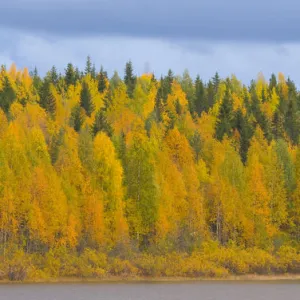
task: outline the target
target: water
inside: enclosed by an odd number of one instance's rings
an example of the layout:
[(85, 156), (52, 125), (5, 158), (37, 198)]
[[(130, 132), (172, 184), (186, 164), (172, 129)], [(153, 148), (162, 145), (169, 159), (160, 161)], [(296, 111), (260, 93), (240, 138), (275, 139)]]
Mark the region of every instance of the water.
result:
[(293, 300), (300, 299), (300, 281), (284, 282), (208, 282), (169, 283), (93, 283), (83, 284), (79, 283), (73, 284), (12, 284), (0, 285), (0, 300), (100, 300), (197, 300), (270, 300)]

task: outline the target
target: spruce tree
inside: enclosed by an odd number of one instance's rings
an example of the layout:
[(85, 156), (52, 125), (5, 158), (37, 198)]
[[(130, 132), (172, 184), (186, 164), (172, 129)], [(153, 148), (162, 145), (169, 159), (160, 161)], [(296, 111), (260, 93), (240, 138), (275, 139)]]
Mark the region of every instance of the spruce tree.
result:
[(108, 77), (106, 72), (104, 71), (102, 65), (101, 67), (98, 79), (98, 90), (101, 94), (102, 93), (104, 92), (106, 88), (106, 84), (107, 84), (106, 82)]
[(170, 68), (167, 75), (164, 79), (163, 82), (164, 96), (164, 100), (166, 101), (169, 94), (171, 94), (172, 90), (172, 86), (174, 79), (174, 74), (172, 70)]
[(276, 110), (273, 117), (272, 122), (272, 132), (275, 140), (280, 139), (284, 137), (284, 117), (279, 110)]
[(88, 116), (90, 117), (93, 112), (95, 108), (95, 106), (93, 102), (91, 93), (90, 92), (88, 84), (84, 81), (82, 84), (82, 88), (80, 96), (80, 105), (85, 111), (87, 115)]
[(194, 105), (196, 113), (197, 113), (199, 117), (203, 111), (208, 111), (208, 106), (207, 99), (205, 93), (205, 88), (203, 83), (199, 76), (199, 74), (196, 78), (195, 83)]
[(215, 103), (215, 96), (214, 85), (210, 79), (209, 82), (207, 84), (207, 89), (206, 87), (207, 93), (207, 98), (208, 108), (214, 107), (213, 106)]
[(272, 92), (273, 88), (276, 88), (277, 90), (277, 80), (275, 74), (273, 74), (272, 72), (271, 77), (269, 81), (269, 91)]
[(129, 97), (132, 98), (136, 83), (136, 75), (135, 77), (133, 73), (133, 69), (132, 62), (130, 61), (126, 63), (125, 72), (124, 81), (127, 87), (127, 92)]
[(73, 63), (68, 63), (67, 67), (65, 71), (65, 81), (68, 87), (70, 85), (75, 85), (76, 81), (76, 75), (74, 67), (72, 64)]
[(91, 77), (94, 79), (96, 79), (96, 68), (94, 63), (91, 70)]
[(222, 140), (225, 134), (230, 137), (232, 133), (233, 123), (233, 105), (230, 93), (227, 87), (219, 112), (218, 119), (216, 126), (216, 138), (220, 140)]
[(241, 110), (239, 108), (235, 114), (234, 121), (234, 126), (238, 131), (240, 135), (240, 147), (239, 151), (241, 158), (242, 162), (245, 164), (247, 157), (247, 153), (250, 146), (250, 141), (252, 137), (253, 133), (253, 130), (246, 116), (244, 116)]
[(297, 110), (297, 106), (296, 99), (290, 99), (288, 103), (287, 113), (285, 119), (285, 129), (293, 144), (298, 144), (299, 140), (299, 133), (300, 118), (299, 113)]
[(5, 113), (7, 114), (9, 111), (11, 105), (15, 99), (16, 98), (16, 94), (12, 86), (8, 77), (6, 76), (5, 75), (3, 82), (3, 86), (1, 91), (0, 92), (0, 106)]
[(82, 111), (82, 107), (78, 104), (74, 106), (71, 113), (70, 122), (70, 126), (74, 128), (75, 131), (79, 132), (84, 122), (84, 114)]
[(56, 100), (51, 90), (53, 88), (52, 79), (48, 77), (47, 76), (44, 80), (43, 84), (40, 91), (40, 106), (43, 108), (53, 117), (55, 116), (56, 108)]
[(76, 82), (82, 78), (81, 74), (78, 68), (79, 67), (76, 67), (75, 72), (75, 82)]
[(58, 83), (59, 77), (57, 73), (57, 70), (55, 66), (52, 66), (52, 67), (49, 73), (49, 77), (52, 84), (56, 85)]
[(40, 88), (42, 84), (42, 81), (38, 73), (37, 67), (35, 67), (33, 71), (33, 72), (30, 73), (31, 76), (33, 80), (33, 84), (34, 88), (38, 91)]
[(92, 65), (91, 58), (88, 54), (86, 61), (85, 74), (85, 75), (93, 73), (92, 72)]
[(294, 82), (288, 77), (287, 81), (288, 91), (288, 99), (291, 100), (295, 101), (295, 104), (298, 112), (300, 105), (300, 101), (299, 94), (296, 87)]
[(95, 137), (97, 133), (101, 131), (105, 132), (109, 137), (111, 137), (113, 133), (113, 129), (112, 128), (107, 120), (105, 111), (102, 109), (100, 109), (96, 114), (95, 120), (94, 123), (92, 127), (92, 130)]
[(217, 71), (212, 79), (213, 86), (214, 90), (214, 95), (216, 95), (218, 91), (218, 89), (220, 82), (220, 77), (218, 73)]
[(162, 121), (162, 117), (164, 110), (164, 103), (163, 86), (163, 78), (161, 78), (160, 83), (160, 85), (157, 91), (155, 101), (155, 108), (154, 106), (155, 115), (157, 122), (161, 122)]

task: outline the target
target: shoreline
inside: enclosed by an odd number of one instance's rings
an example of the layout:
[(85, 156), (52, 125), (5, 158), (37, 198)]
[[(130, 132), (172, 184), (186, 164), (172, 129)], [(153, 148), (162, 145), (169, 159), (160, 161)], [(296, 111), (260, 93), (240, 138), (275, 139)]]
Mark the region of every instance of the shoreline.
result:
[(226, 282), (235, 282), (239, 281), (250, 282), (263, 282), (288, 281), (300, 281), (300, 274), (283, 274), (279, 275), (273, 274), (267, 275), (249, 274), (247, 275), (232, 275), (225, 277), (221, 277), (217, 278), (213, 277), (127, 277), (115, 276), (99, 278), (89, 278), (71, 277), (67, 277), (44, 279), (29, 280), (19, 281), (9, 281), (8, 279), (0, 280), (0, 285), (5, 284), (55, 284), (78, 283), (121, 283), (170, 283), (183, 282), (181, 283), (190, 282), (202, 282), (206, 281), (215, 282), (219, 281)]

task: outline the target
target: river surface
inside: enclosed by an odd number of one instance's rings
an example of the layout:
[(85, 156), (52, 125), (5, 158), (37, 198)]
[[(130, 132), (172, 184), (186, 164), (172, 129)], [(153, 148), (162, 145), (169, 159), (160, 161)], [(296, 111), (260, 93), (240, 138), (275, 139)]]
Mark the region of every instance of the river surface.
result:
[(300, 299), (300, 281), (268, 282), (206, 282), (148, 283), (101, 283), (49, 284), (6, 284), (0, 285), (0, 300), (97, 300), (195, 300), (197, 299), (206, 300), (295, 300)]

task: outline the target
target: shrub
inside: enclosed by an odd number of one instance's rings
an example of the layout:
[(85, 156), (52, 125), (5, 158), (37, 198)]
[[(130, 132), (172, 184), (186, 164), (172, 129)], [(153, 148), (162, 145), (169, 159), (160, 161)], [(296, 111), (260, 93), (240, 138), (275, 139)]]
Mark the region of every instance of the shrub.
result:
[(50, 276), (51, 277), (58, 277), (60, 274), (61, 261), (60, 260), (58, 256), (57, 258), (55, 251), (51, 249), (47, 254), (46, 252), (45, 259), (44, 272)]
[(31, 266), (31, 264), (29, 256), (26, 256), (24, 252), (20, 250), (12, 254), (8, 262), (7, 263), (7, 276), (10, 281), (22, 281), (26, 279), (29, 270)]
[(293, 247), (286, 245), (284, 245), (279, 248), (277, 255), (278, 271), (285, 272), (292, 272), (299, 273), (300, 271), (300, 256), (296, 249)]
[(117, 276), (134, 276), (138, 274), (138, 270), (132, 263), (127, 260), (122, 260), (118, 258), (116, 258), (112, 260), (109, 270), (110, 274)]
[(87, 277), (103, 277), (103, 275), (105, 275), (107, 267), (107, 258), (106, 254), (102, 253), (99, 253), (94, 250), (88, 248), (84, 250), (83, 254), (79, 257), (77, 265), (78, 276)]

